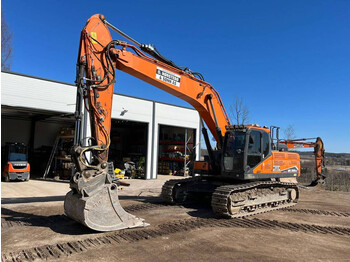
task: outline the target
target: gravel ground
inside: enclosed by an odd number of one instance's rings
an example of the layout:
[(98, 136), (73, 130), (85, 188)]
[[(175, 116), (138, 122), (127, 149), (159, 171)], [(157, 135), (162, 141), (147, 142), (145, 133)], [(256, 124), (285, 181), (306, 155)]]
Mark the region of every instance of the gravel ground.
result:
[(185, 206), (170, 206), (162, 204), (159, 197), (162, 184), (170, 176), (161, 176), (156, 181), (130, 180), (131, 185), (119, 191), (121, 205), (129, 212), (146, 220), (151, 226), (136, 229), (105, 233), (96, 233), (69, 219), (63, 213), (63, 201), (65, 193), (69, 190), (69, 185), (65, 183), (40, 181), (32, 181), (20, 183), (1, 183), (2, 195), (2, 220), (1, 245), (2, 261), (34, 261), (39, 260), (80, 261), (109, 261), (117, 259), (121, 261), (176, 261), (180, 260), (205, 261), (211, 260), (230, 261), (234, 260), (255, 261), (316, 261), (350, 261), (350, 193), (302, 189), (299, 204), (290, 209), (271, 212), (244, 219), (231, 220), (215, 219), (208, 204), (189, 204)]

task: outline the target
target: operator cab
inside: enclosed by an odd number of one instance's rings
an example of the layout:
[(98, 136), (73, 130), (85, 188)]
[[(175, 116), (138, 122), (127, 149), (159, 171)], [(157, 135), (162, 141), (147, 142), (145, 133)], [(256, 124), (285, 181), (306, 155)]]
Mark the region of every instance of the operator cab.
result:
[(12, 143), (14, 144), (9, 144), (7, 145), (8, 151), (8, 156), (7, 154), (8, 160), (9, 162), (26, 161), (28, 161), (27, 148), (23, 143)]
[(257, 125), (250, 125), (248, 126), (240, 125), (227, 126), (227, 131), (225, 135), (222, 158), (223, 156), (223, 165), (221, 168), (223, 176), (235, 177), (238, 179), (244, 179), (245, 172), (248, 172), (253, 169), (269, 156), (271, 155), (271, 147), (270, 130), (264, 127), (262, 128)]

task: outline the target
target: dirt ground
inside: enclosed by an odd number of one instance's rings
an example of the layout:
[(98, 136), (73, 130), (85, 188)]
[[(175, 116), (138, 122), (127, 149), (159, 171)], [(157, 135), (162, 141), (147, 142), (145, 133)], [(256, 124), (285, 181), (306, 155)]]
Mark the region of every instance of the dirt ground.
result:
[(64, 196), (70, 186), (66, 183), (39, 181), (35, 180), (21, 183), (1, 183), (2, 195), (2, 220), (1, 245), (2, 261), (27, 261), (46, 260), (69, 261), (153, 261), (210, 261), (214, 260), (223, 261), (241, 260), (246, 261), (318, 261), (350, 261), (350, 193), (334, 192), (319, 190), (302, 189), (299, 203), (293, 208), (275, 211), (243, 219), (215, 219), (209, 205), (205, 203), (182, 206), (171, 206), (162, 204), (159, 195), (163, 183), (170, 176), (161, 176), (157, 181), (130, 180), (131, 187), (126, 187), (119, 191), (120, 202), (127, 211), (144, 219), (150, 226), (142, 228), (124, 230), (116, 232), (98, 233), (88, 229), (64, 216), (63, 207)]

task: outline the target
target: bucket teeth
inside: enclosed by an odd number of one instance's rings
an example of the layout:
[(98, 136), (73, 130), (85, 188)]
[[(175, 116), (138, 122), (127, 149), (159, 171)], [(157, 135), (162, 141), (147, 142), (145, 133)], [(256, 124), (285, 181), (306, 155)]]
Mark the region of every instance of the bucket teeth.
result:
[(67, 216), (91, 229), (98, 231), (114, 231), (128, 228), (143, 227), (150, 225), (145, 223), (143, 219), (130, 214), (124, 210), (120, 204), (118, 197), (117, 186), (109, 184), (105, 184), (100, 190), (93, 195), (85, 198), (78, 194), (72, 192), (72, 190), (66, 194), (64, 205), (64, 209)]

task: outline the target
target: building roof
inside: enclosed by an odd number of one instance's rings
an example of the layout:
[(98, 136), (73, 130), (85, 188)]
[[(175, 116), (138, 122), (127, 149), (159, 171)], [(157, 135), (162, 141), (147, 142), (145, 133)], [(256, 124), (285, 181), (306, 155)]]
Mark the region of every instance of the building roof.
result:
[[(0, 72), (5, 73), (16, 75), (30, 78), (35, 79), (61, 84), (72, 86), (76, 86), (75, 84), (61, 81), (55, 80), (50, 79), (36, 76), (29, 75), (21, 73), (3, 70)], [(138, 99), (146, 101), (154, 102), (167, 105), (183, 108), (192, 110), (196, 111), (194, 108), (172, 104), (158, 101), (134, 96), (114, 92), (114, 94), (121, 96)]]

